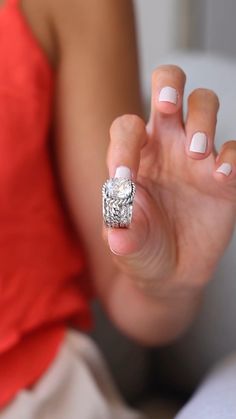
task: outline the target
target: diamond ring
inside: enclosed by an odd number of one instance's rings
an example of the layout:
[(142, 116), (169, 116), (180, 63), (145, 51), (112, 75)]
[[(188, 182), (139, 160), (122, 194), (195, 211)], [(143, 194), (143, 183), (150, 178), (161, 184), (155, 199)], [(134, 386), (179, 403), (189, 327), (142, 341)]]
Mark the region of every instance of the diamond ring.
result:
[(126, 228), (130, 225), (132, 217), (132, 213), (133, 203), (135, 192), (135, 185), (130, 179), (126, 178), (115, 177), (107, 180), (104, 184), (102, 188), (103, 202), (103, 215), (104, 221), (107, 227), (120, 228)]

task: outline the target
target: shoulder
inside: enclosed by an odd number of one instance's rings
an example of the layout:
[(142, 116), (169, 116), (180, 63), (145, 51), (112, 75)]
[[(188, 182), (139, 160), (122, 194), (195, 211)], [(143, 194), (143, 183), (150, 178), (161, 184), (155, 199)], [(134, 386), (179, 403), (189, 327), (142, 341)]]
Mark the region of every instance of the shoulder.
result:
[(34, 34), (38, 39), (42, 47), (48, 55), (51, 62), (56, 66), (60, 54), (60, 50), (66, 47), (68, 48), (73, 45), (73, 40), (78, 41), (78, 35), (84, 31), (88, 32), (91, 27), (89, 23), (93, 19), (95, 10), (97, 6), (95, 1), (91, 0), (86, 1), (82, 0), (18, 0), (21, 10), (28, 22)]
[(19, 0), (23, 11), (33, 31), (55, 67), (63, 54), (68, 51), (77, 51), (90, 46), (92, 50), (94, 44), (98, 44), (102, 38), (106, 42), (110, 42), (111, 38), (115, 41), (120, 27), (129, 25), (132, 12), (132, 0), (53, 0)]
[(51, 0), (18, 0), (18, 6), (20, 10), (27, 22), (31, 30), (49, 59), (53, 66), (55, 65), (56, 61), (56, 47), (55, 38), (53, 34), (51, 22), (50, 17), (50, 11), (49, 4)]
[(56, 34), (58, 38), (58, 43), (62, 50), (67, 50), (69, 49), (78, 51), (78, 46), (80, 49), (87, 48), (87, 52), (90, 46), (92, 51), (94, 44), (98, 45), (101, 40), (105, 41), (105, 44), (100, 44), (100, 51), (105, 46), (115, 41), (120, 38), (122, 32), (122, 28), (127, 29), (133, 20), (133, 0), (55, 0), (48, 0), (50, 4), (50, 10)]
[[(67, 41), (69, 37), (73, 38), (75, 33), (81, 25), (79, 21), (80, 17), (87, 8), (82, 5), (87, 1), (77, 0), (18, 0), (19, 6), (31, 29), (54, 66), (56, 66), (58, 59), (60, 46)], [(88, 3), (92, 3), (89, 0)]]

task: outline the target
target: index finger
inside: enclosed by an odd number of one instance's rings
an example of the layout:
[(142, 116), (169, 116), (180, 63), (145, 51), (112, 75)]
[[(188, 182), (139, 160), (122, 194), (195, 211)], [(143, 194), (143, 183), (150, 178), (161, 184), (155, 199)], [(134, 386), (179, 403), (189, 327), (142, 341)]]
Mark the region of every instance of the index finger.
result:
[(136, 179), (140, 161), (140, 153), (142, 148), (145, 144), (147, 139), (146, 129), (144, 121), (139, 117), (135, 115), (124, 115), (117, 118), (113, 123), (110, 130), (110, 135), (111, 139), (108, 151), (107, 161), (110, 177), (126, 177)]

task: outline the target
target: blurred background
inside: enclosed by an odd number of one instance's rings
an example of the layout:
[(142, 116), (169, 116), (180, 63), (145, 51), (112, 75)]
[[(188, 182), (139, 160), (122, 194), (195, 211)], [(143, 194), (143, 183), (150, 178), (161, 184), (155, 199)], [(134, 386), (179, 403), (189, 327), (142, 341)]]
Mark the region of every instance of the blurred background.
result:
[(236, 27), (235, 23), (236, 13), (236, 0), (167, 0), (163, 1), (155, 0), (134, 0), (136, 12), (138, 35), (140, 51), (142, 81), (146, 89), (149, 84), (151, 72), (167, 53), (177, 50), (200, 50), (206, 52), (218, 52), (231, 57), (236, 55)]
[[(104, 352), (114, 376), (124, 396), (128, 401), (145, 409), (151, 419), (172, 419), (179, 408), (190, 396), (211, 368), (229, 353), (236, 351), (236, 336), (234, 324), (236, 314), (236, 234), (232, 241), (218, 267), (212, 281), (209, 285), (201, 312), (188, 332), (174, 344), (164, 348), (150, 350), (140, 347), (119, 334), (106, 319), (98, 305), (94, 307), (98, 320), (98, 325), (94, 335)], [(187, 73), (186, 96), (196, 87), (205, 87), (213, 89), (218, 95), (221, 103), (216, 136), (216, 147), (219, 148), (224, 141), (236, 138), (236, 24), (236, 0), (231, 0), (134, 0), (139, 48), (142, 87), (148, 115), (149, 106), (151, 73), (158, 64), (178, 64)]]
[(153, 0), (134, 0), (136, 14), (137, 30), (140, 58), (142, 83), (146, 92), (150, 86), (150, 79), (152, 71), (166, 54), (177, 49), (184, 49), (190, 47), (189, 34), (189, 20), (191, 13), (190, 3), (195, 3), (188, 0), (167, 0), (163, 1)]

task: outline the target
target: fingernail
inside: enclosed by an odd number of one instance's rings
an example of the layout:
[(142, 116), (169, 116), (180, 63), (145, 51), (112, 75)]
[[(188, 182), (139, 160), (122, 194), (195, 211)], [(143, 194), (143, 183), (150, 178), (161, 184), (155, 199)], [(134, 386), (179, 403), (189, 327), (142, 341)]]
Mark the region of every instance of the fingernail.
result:
[(113, 177), (118, 178), (126, 178), (131, 179), (131, 172), (129, 168), (125, 166), (120, 166), (116, 168), (115, 176)]
[(190, 151), (192, 152), (201, 153), (205, 153), (207, 148), (207, 138), (206, 134), (201, 132), (198, 132), (193, 135), (190, 146)]
[(161, 88), (161, 90), (159, 96), (159, 102), (167, 102), (175, 104), (177, 104), (178, 96), (178, 94), (175, 88), (168, 86)]
[(110, 250), (113, 254), (117, 256), (121, 256), (120, 253), (117, 252), (109, 245)]
[[(107, 238), (109, 247), (111, 252), (116, 255), (119, 256), (120, 256), (120, 253), (116, 251), (113, 247), (114, 243), (114, 232), (113, 231), (109, 229)], [(115, 239), (117, 239), (116, 238), (116, 234), (115, 235)], [(115, 240), (115, 245), (117, 241)]]
[(232, 171), (232, 167), (230, 163), (222, 163), (218, 168), (216, 171), (216, 172), (224, 174), (225, 176), (229, 176)]

